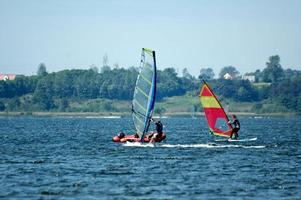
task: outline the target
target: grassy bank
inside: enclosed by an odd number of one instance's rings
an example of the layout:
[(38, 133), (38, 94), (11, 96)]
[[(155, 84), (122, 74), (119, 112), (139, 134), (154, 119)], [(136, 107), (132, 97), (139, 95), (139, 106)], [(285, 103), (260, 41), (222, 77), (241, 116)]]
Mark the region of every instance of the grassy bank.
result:
[[(43, 112), (37, 111), (20, 111), (16, 110), (12, 111), (6, 111), (0, 112), (0, 115), (5, 116), (18, 116), (22, 115), (43, 116), (68, 116), (91, 117), (123, 117), (130, 116), (131, 112), (131, 101), (123, 101), (104, 99), (91, 99), (89, 100), (70, 100), (67, 107), (63, 110), (58, 109), (54, 109), (50, 111)], [(203, 109), (200, 104), (198, 96), (186, 94), (188, 95), (170, 97), (156, 102), (154, 115), (169, 116), (185, 116), (190, 117), (203, 115)], [(235, 102), (228, 99), (220, 99), (222, 105), (228, 114), (235, 113), (239, 115), (296, 115), (297, 113), (290, 112), (282, 108), (277, 107), (270, 102)], [(256, 110), (257, 104), (260, 104), (260, 110)]]
[[(0, 116), (4, 117), (11, 116), (23, 116), (44, 117), (70, 117), (75, 118), (73, 117), (86, 118), (122, 118), (131, 117), (131, 113), (129, 112), (126, 113), (122, 112), (106, 112), (102, 113), (86, 112), (33, 112), (29, 113), (19, 112), (0, 112)], [(161, 118), (169, 117), (167, 118), (174, 117), (183, 117), (190, 118), (194, 117), (198, 118), (204, 116), (204, 112), (197, 112), (193, 115), (189, 112), (167, 112), (159, 116), (159, 115), (155, 113), (154, 118), (156, 118), (163, 117)], [(229, 112), (228, 115), (235, 114), (238, 116), (293, 116), (298, 115), (295, 113), (263, 113), (259, 114), (250, 112)]]

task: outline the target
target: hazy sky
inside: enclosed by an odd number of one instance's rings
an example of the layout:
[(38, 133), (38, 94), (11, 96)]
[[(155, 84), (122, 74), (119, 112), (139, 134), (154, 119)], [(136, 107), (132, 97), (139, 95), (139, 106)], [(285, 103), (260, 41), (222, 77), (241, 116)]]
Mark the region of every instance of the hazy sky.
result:
[(102, 66), (103, 55), (108, 54), (110, 66), (117, 62), (120, 67), (138, 66), (142, 47), (150, 48), (156, 51), (158, 68), (175, 67), (180, 73), (185, 66), (192, 75), (198, 75), (200, 68), (212, 67), (217, 75), (222, 67), (231, 65), (236, 67), (241, 73), (250, 72), (264, 68), (269, 56), (278, 54), (281, 59), (281, 63), (284, 68), (291, 68), (301, 70), (301, 0), (177, 0), (56, 0), (0, 0), (0, 73), (11, 73), (31, 75), (36, 73), (38, 64), (44, 62), (49, 72), (75, 68), (87, 69), (93, 64), (99, 67)]

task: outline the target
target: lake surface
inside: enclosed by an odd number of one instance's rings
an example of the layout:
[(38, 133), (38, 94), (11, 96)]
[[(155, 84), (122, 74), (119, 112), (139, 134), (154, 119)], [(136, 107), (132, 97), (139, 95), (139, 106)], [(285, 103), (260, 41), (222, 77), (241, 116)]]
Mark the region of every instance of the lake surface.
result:
[(11, 199), (180, 199), (301, 199), (301, 117), (269, 118), (239, 117), (242, 127), (239, 138), (250, 138), (257, 137), (257, 141), (243, 142), (215, 142), (217, 138), (208, 134), (205, 118), (172, 118), (162, 119), (167, 137), (166, 141), (154, 147), (145, 145), (135, 146), (118, 144), (111, 141), (112, 136), (120, 130), (131, 132), (133, 127), (131, 118), (111, 119), (48, 117), (0, 117), (0, 173), (1, 177), (0, 186), (0, 198)]

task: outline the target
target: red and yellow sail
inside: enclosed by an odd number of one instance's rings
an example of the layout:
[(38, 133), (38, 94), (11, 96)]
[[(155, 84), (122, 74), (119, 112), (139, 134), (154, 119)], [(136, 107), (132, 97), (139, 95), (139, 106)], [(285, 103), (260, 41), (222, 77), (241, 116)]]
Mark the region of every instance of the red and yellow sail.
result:
[(228, 122), (229, 120), (223, 108), (218, 100), (206, 82), (205, 81), (200, 92), (200, 101), (203, 107), (206, 119), (207, 119), (208, 125), (210, 129), (210, 132), (215, 135), (227, 137), (230, 137), (233, 128), (232, 127)]

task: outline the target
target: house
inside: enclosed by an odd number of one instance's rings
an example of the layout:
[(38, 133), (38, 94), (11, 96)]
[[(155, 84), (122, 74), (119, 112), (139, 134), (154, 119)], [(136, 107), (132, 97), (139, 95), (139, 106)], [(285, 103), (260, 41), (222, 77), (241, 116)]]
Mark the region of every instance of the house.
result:
[(2, 80), (6, 81), (7, 80), (13, 80), (17, 77), (16, 76), (15, 74), (0, 74), (0, 82)]
[(225, 75), (224, 73), (224, 77), (223, 75), (224, 79), (229, 80), (233, 80), (235, 78), (233, 76), (228, 73), (226, 73)]
[(247, 74), (243, 75), (242, 79), (244, 80), (248, 80), (252, 83), (256, 82), (255, 81), (255, 75), (251, 74)]

